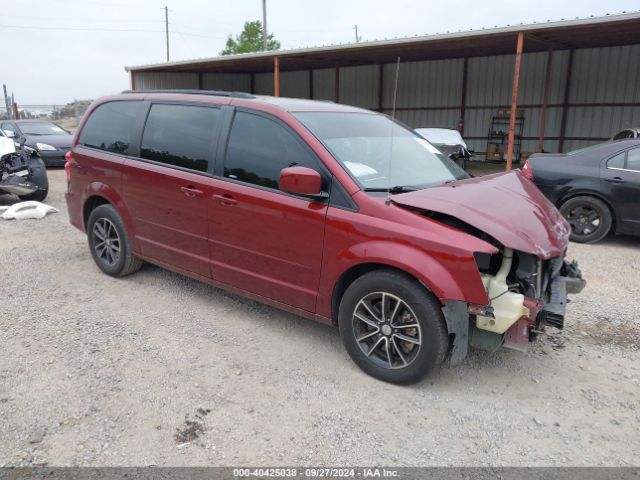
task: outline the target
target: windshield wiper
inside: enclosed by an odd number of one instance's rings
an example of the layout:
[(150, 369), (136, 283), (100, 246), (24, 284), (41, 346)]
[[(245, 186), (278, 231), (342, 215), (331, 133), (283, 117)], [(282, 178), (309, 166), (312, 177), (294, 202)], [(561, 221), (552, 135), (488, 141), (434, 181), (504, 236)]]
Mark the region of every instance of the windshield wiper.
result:
[(390, 188), (365, 188), (364, 191), (367, 192), (388, 192), (392, 194), (403, 193), (407, 192), (420, 190), (420, 188), (414, 186), (408, 185), (401, 186), (394, 186)]

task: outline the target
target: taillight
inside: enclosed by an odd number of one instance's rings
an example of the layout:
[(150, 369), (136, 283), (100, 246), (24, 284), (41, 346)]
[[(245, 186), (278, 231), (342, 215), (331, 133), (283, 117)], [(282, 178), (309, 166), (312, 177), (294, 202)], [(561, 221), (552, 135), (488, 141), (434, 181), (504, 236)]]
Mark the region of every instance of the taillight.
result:
[(521, 169), (522, 174), (531, 181), (533, 182), (535, 179), (531, 168), (529, 164), (529, 160), (527, 159)]
[(65, 157), (64, 157), (66, 161), (64, 167), (66, 175), (66, 180), (68, 185), (70, 184), (71, 178), (71, 162), (73, 158), (72, 152), (68, 151), (65, 155)]

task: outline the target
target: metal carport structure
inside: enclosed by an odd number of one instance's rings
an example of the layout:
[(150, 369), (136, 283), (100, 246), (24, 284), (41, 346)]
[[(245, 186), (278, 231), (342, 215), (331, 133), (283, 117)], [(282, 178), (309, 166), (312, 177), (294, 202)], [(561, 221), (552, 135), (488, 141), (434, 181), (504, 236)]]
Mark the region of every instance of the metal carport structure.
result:
[(414, 127), (430, 125), (458, 126), (473, 149), (480, 152), (485, 148), (490, 116), (497, 111), (509, 111), (512, 126), (516, 113), (526, 118), (522, 138), (523, 151), (565, 151), (608, 139), (616, 129), (640, 124), (640, 11), (612, 15), (402, 38), (299, 49), (253, 53), (129, 67), (132, 90), (176, 88), (237, 90), (245, 92), (337, 101), (383, 112), (391, 111), (396, 58), (401, 58), (396, 110), (398, 118)]

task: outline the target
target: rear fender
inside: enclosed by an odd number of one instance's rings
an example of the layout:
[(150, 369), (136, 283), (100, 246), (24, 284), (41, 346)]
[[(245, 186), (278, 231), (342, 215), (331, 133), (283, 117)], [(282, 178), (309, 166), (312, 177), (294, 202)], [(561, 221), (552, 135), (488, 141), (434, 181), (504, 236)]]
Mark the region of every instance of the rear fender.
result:
[[(132, 249), (136, 253), (141, 252), (138, 244), (132, 217), (124, 201), (114, 188), (101, 182), (90, 182), (85, 188), (82, 193), (82, 213), (88, 201), (93, 197), (101, 197), (114, 206), (122, 218), (125, 225)], [(87, 227), (83, 214), (83, 226), (86, 233)]]

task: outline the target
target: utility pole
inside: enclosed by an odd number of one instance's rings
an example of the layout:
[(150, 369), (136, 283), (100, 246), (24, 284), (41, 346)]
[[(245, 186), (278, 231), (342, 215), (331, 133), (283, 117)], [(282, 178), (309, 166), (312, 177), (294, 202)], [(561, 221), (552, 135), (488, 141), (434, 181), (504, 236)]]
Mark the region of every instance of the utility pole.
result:
[(166, 44), (166, 59), (168, 63), (170, 61), (169, 48), (169, 32), (168, 11), (168, 7), (166, 6), (164, 7), (165, 13), (165, 24)]
[(361, 39), (358, 34), (358, 26), (356, 25), (354, 26), (355, 34), (355, 39), (356, 43), (360, 42), (360, 38)]
[(12, 95), (12, 101), (13, 115), (13, 119), (18, 120), (20, 119), (20, 115), (19, 111), (18, 106), (14, 99), (13, 94)]
[(7, 118), (10, 119), (12, 118), (12, 114), (10, 106), (10, 102), (7, 93), (6, 85), (4, 83), (3, 85), (4, 97), (6, 110), (7, 114)]
[(266, 4), (266, 0), (262, 0), (263, 16), (263, 25), (262, 23), (263, 31), (263, 51), (267, 51), (267, 17)]

